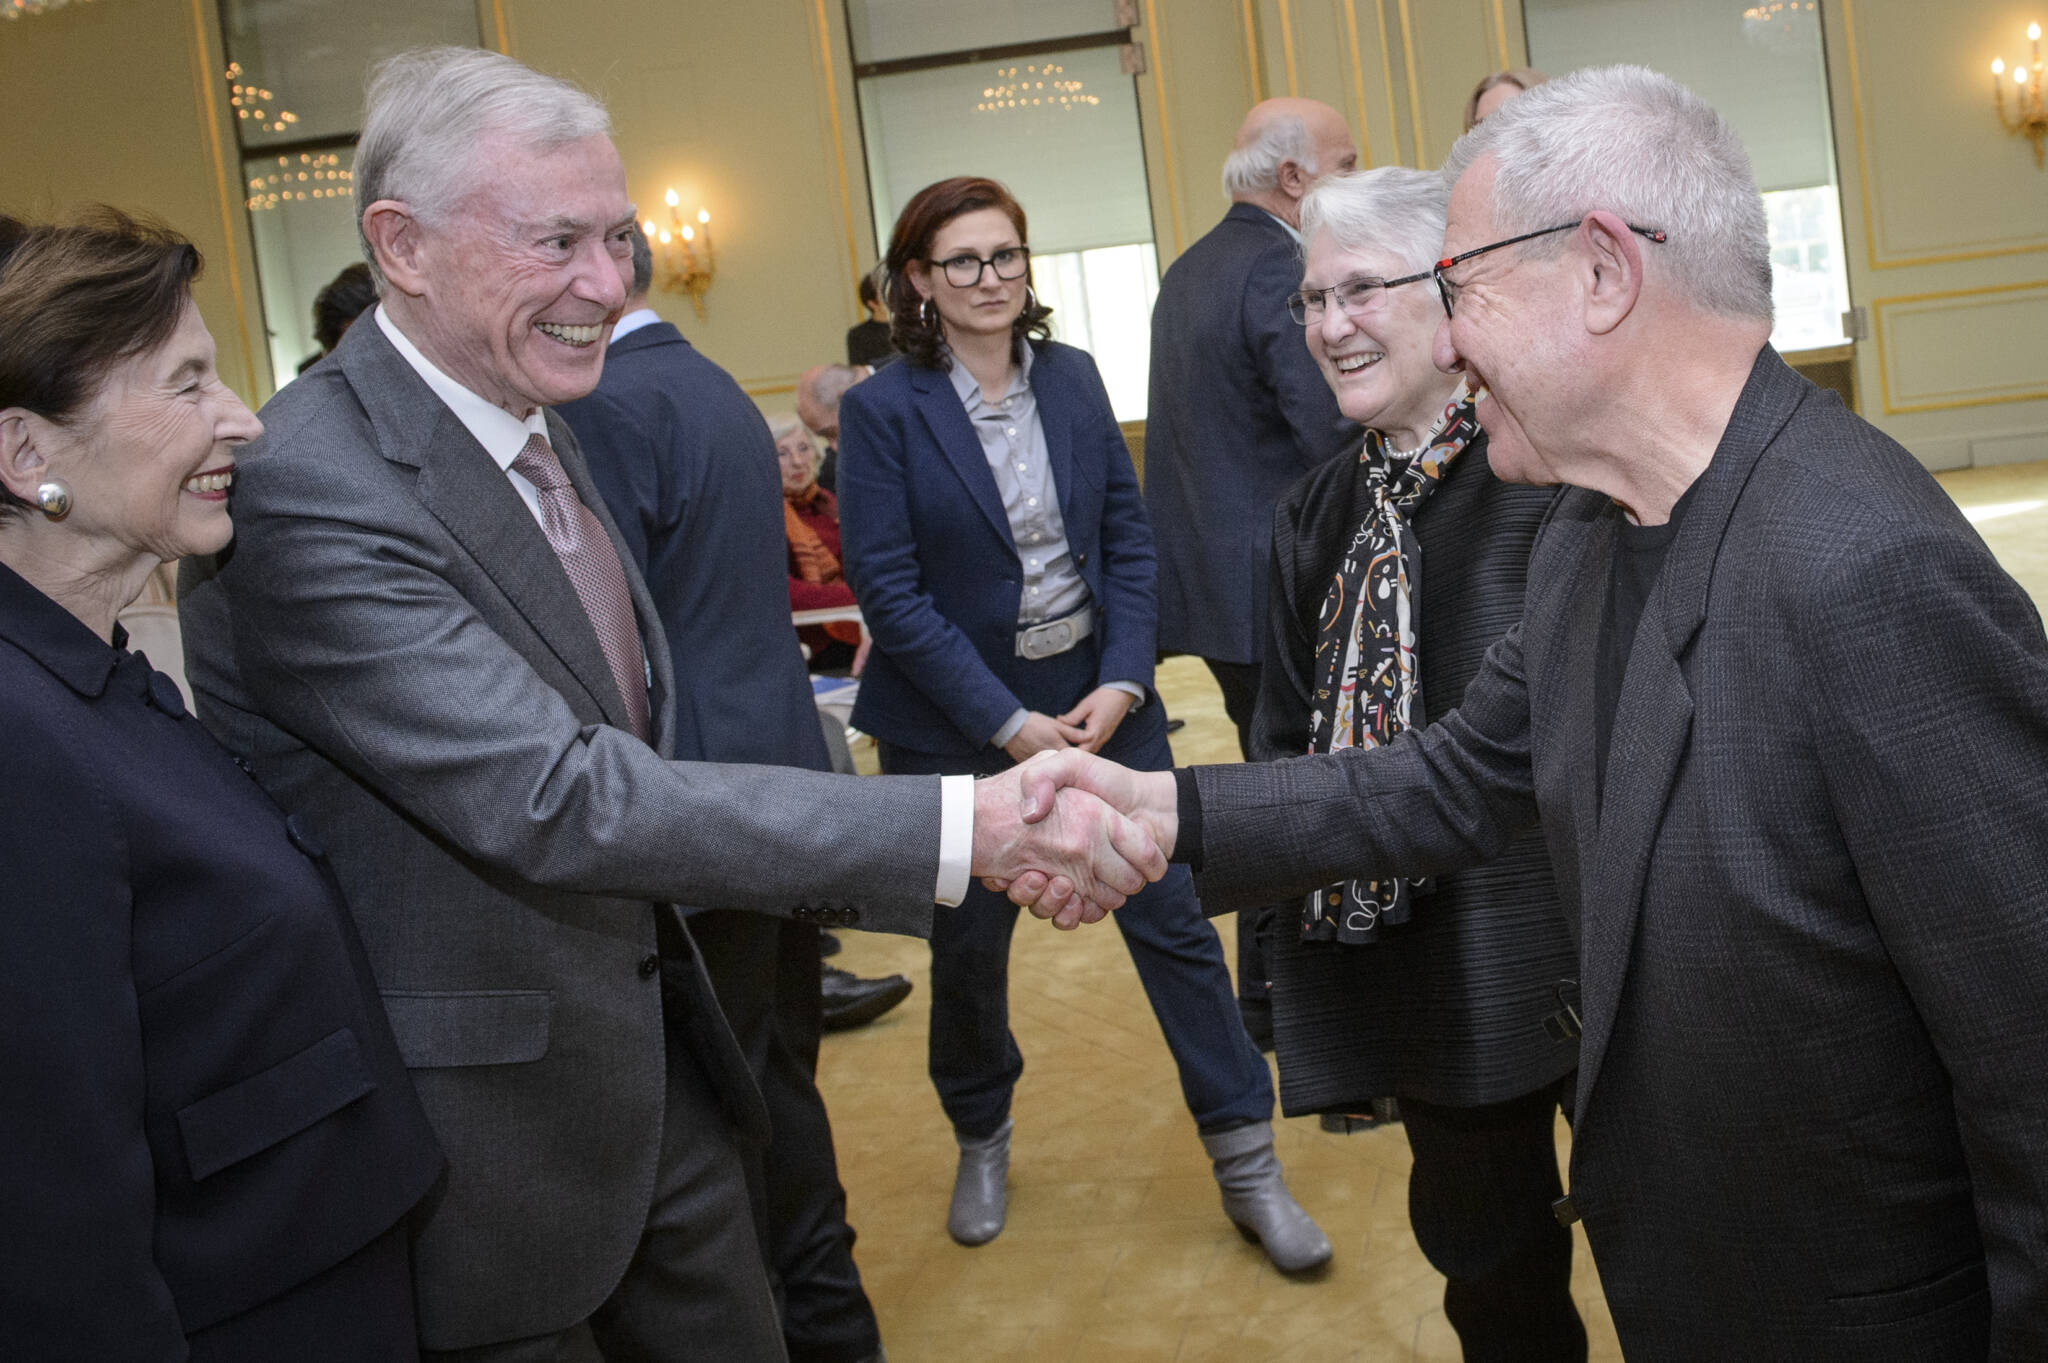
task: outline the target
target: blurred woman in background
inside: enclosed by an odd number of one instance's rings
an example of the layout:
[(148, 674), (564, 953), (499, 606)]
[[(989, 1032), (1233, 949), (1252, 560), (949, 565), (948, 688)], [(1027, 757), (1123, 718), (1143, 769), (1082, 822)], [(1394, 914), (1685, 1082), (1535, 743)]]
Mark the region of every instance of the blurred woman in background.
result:
[[(783, 494), (791, 610), (795, 611), (852, 608), (857, 602), (843, 574), (840, 524), (835, 495), (817, 483), (820, 453), (811, 434), (794, 414), (779, 414), (768, 419), (775, 444)], [(800, 627), (797, 633), (807, 652), (811, 671), (860, 669), (861, 626), (855, 621), (835, 621)]]

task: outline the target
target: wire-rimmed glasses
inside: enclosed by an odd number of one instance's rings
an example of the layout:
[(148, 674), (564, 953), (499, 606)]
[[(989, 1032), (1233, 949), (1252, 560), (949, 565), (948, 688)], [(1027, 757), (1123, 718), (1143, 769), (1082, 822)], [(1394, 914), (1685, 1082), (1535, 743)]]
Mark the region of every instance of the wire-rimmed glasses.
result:
[(1288, 313), (1297, 324), (1309, 326), (1320, 324), (1332, 297), (1346, 316), (1355, 320), (1362, 318), (1380, 307), (1388, 289), (1432, 278), (1432, 271), (1423, 272), (1389, 280), (1371, 276), (1357, 276), (1323, 289), (1301, 290), (1290, 295), (1287, 300)]
[[(1447, 269), (1479, 256), (1504, 247), (1574, 229), (1581, 225), (1579, 220), (1554, 227), (1525, 233), (1475, 248), (1437, 262), (1430, 272), (1435, 278), (1447, 319), (1453, 316), (1456, 290), (1460, 287), (1444, 274)], [(1665, 243), (1668, 237), (1664, 230), (1625, 224), (1628, 230), (1656, 243)]]

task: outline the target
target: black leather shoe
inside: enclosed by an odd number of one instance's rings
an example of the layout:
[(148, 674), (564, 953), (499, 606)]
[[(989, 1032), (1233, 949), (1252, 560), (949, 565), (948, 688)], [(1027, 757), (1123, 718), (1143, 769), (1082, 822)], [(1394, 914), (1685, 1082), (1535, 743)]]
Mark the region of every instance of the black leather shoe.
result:
[(898, 1005), (913, 991), (912, 981), (895, 974), (871, 980), (863, 979), (846, 970), (826, 966), (821, 968), (822, 1026), (825, 1031), (847, 1030), (868, 1024)]

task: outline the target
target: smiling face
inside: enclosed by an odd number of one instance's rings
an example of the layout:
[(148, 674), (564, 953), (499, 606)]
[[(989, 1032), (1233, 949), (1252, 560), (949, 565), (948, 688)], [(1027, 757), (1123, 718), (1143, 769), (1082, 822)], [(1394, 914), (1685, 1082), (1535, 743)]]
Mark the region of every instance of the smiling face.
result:
[(38, 437), (49, 475), (72, 488), (72, 510), (60, 524), (69, 535), (82, 536), (80, 562), (118, 571), (139, 560), (164, 561), (220, 551), (233, 536), (227, 506), (236, 446), (261, 434), (262, 424), (214, 372), (215, 347), (195, 305), (187, 299), (175, 330), (161, 345), (117, 364), (83, 412), (68, 426), (39, 425)]
[[(1563, 327), (1573, 314), (1563, 256), (1530, 255), (1519, 245), (1487, 252), (1445, 272), (1455, 285), (1454, 314), (1448, 322), (1439, 321), (1434, 357), (1439, 368), (1462, 370), (1477, 401), (1474, 413), (1488, 434), (1488, 461), (1496, 475), (1506, 481), (1539, 484), (1558, 483), (1557, 458), (1572, 427), (1572, 377), (1585, 368), (1572, 353)], [(1483, 156), (1460, 177), (1450, 196), (1444, 250), (1445, 258), (1515, 235), (1499, 228), (1491, 212), (1495, 161)]]
[[(1432, 344), (1442, 312), (1433, 287), (1427, 279), (1378, 292), (1376, 306), (1363, 317), (1350, 317), (1333, 297), (1327, 301), (1321, 318), (1305, 327), (1306, 343), (1345, 416), (1388, 435), (1400, 450), (1414, 449), (1456, 389), (1456, 379), (1439, 372), (1432, 361)], [(1321, 290), (1359, 277), (1400, 278), (1415, 273), (1400, 257), (1384, 251), (1346, 249), (1327, 231), (1317, 231), (1307, 244), (1303, 291)]]
[[(957, 347), (956, 336), (1006, 336), (1023, 309), (1029, 281), (1028, 272), (1013, 280), (998, 280), (994, 266), (983, 266), (978, 283), (967, 287), (953, 286), (939, 266), (926, 263), (908, 271), (915, 289), (935, 305), (949, 343)], [(994, 206), (964, 213), (948, 221), (935, 234), (926, 255), (928, 261), (944, 261), (967, 254), (986, 260), (1003, 250), (1025, 245), (1009, 215)]]
[(631, 281), (631, 233), (638, 230), (619, 158), (608, 138), (593, 135), (540, 155), (501, 134), (479, 143), (477, 184), (445, 216), (418, 219), (422, 297), (415, 314), (426, 334), (413, 338), (437, 365), (470, 390), (517, 416), (589, 394), (600, 378), (606, 340), (624, 305)]

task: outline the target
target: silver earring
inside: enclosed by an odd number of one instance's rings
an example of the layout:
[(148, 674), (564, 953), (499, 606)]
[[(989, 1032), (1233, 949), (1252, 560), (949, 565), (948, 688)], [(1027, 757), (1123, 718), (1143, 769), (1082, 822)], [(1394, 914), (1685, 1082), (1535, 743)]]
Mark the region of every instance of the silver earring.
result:
[(922, 324), (929, 329), (937, 329), (939, 321), (936, 309), (931, 299), (927, 297), (920, 305), (919, 317)]
[(71, 492), (67, 484), (59, 480), (51, 479), (40, 484), (35, 491), (35, 504), (51, 520), (62, 520), (68, 513), (71, 507)]

